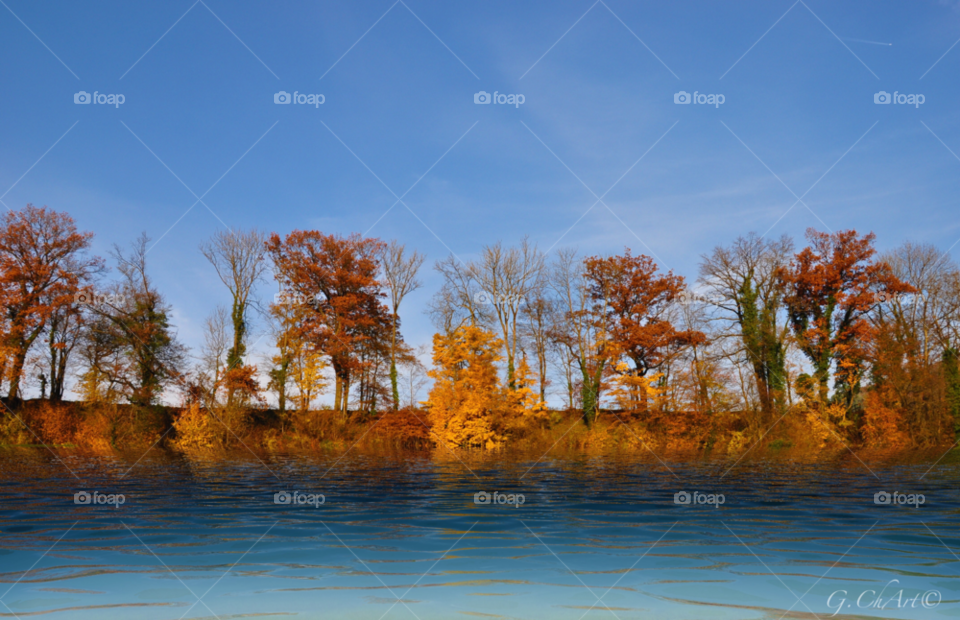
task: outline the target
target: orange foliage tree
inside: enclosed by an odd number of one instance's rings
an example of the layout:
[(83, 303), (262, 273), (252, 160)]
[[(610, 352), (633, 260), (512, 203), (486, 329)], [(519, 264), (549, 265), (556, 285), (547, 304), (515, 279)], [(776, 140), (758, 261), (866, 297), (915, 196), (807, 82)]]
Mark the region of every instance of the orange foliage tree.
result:
[(435, 333), (433, 341), (433, 360), (435, 368), (427, 373), (435, 382), (429, 394), (429, 417), (434, 431), (441, 441), (457, 446), (496, 447), (504, 438), (495, 431), (492, 421), (494, 414), (500, 406), (502, 390), (496, 366), (502, 358), (498, 353), (502, 347), (502, 341), (490, 332), (471, 324), (465, 324), (447, 335)]
[(848, 406), (859, 390), (867, 344), (873, 339), (873, 330), (866, 316), (878, 301), (877, 294), (891, 295), (914, 292), (913, 287), (896, 278), (886, 263), (871, 260), (875, 253), (873, 232), (860, 237), (855, 230), (822, 233), (811, 228), (806, 232), (810, 245), (795, 256), (790, 265), (779, 270), (778, 276), (785, 291), (784, 299), (791, 327), (800, 349), (811, 361), (821, 401), (827, 401), (831, 364), (834, 368), (834, 385), (837, 393)]
[(0, 294), (5, 310), (4, 350), (8, 353), (10, 360), (8, 397), (14, 399), (18, 397), (22, 372), (29, 349), (44, 330), (52, 316), (65, 307), (75, 303), (77, 293), (104, 267), (101, 258), (84, 256), (94, 233), (78, 233), (73, 219), (66, 213), (35, 207), (29, 203), (23, 210), (5, 212), (0, 223)]
[[(591, 296), (594, 301), (593, 312), (606, 338), (618, 355), (630, 360), (634, 366), (614, 365), (614, 371), (641, 379), (658, 369), (674, 355), (686, 347), (707, 342), (705, 335), (697, 330), (678, 330), (668, 316), (669, 309), (679, 300), (685, 289), (683, 277), (670, 273), (660, 274), (653, 259), (643, 255), (632, 256), (628, 248), (624, 255), (589, 258), (584, 262)], [(646, 409), (648, 389), (640, 389), (642, 381), (627, 382), (635, 392), (641, 409)]]
[(336, 235), (325, 235), (317, 231), (294, 231), (282, 239), (274, 232), (266, 243), (276, 268), (276, 277), (292, 299), (302, 301), (305, 309), (299, 328), (304, 339), (313, 345), (314, 349), (329, 356), (335, 377), (335, 409), (346, 413), (351, 377), (361, 369), (363, 362), (358, 354), (372, 340), (389, 343), (392, 323), (390, 311), (381, 300), (384, 296), (377, 276), (379, 269), (378, 255), (383, 251), (384, 244), (378, 240), (354, 235), (346, 238)]

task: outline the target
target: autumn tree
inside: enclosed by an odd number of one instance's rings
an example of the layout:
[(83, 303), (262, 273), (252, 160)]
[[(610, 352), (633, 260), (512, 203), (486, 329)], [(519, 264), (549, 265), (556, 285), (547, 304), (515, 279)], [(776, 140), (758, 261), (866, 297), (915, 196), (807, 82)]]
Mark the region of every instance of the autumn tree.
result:
[(345, 238), (335, 235), (325, 235), (317, 231), (295, 231), (283, 238), (276, 234), (271, 235), (266, 246), (274, 262), (276, 275), (283, 289), (295, 298), (305, 300), (305, 313), (300, 325), (303, 336), (315, 349), (329, 356), (335, 379), (335, 409), (346, 414), (352, 374), (360, 368), (361, 361), (356, 354), (365, 339), (374, 338), (388, 342), (392, 322), (388, 308), (380, 301), (384, 296), (377, 278), (380, 268), (378, 259), (383, 249), (383, 242), (355, 235)]
[(915, 291), (910, 285), (898, 279), (886, 263), (874, 260), (874, 233), (861, 236), (852, 230), (824, 234), (811, 228), (806, 235), (810, 245), (794, 256), (789, 265), (778, 270), (778, 277), (784, 289), (784, 301), (792, 330), (799, 347), (813, 366), (813, 376), (821, 402), (828, 399), (831, 366), (834, 370), (834, 387), (840, 399), (849, 406), (859, 389), (867, 346), (873, 335), (867, 314), (877, 302), (877, 294), (892, 296)]
[(7, 372), (9, 379), (8, 399), (18, 399), (22, 372), (28, 352), (54, 315), (63, 315), (65, 307), (75, 303), (77, 293), (102, 270), (102, 260), (85, 254), (94, 234), (78, 232), (73, 219), (67, 213), (38, 208), (28, 204), (23, 210), (5, 212), (0, 221), (0, 292), (5, 310), (4, 350), (8, 353), (10, 367)]
[(123, 387), (120, 380), (126, 369), (126, 363), (124, 352), (117, 342), (114, 326), (104, 313), (88, 312), (85, 327), (82, 332), (77, 351), (81, 370), (74, 390), (85, 403), (119, 403), (123, 398)]
[(115, 386), (131, 404), (143, 406), (154, 404), (166, 386), (180, 379), (185, 359), (185, 348), (177, 340), (175, 331), (169, 320), (171, 309), (153, 283), (147, 272), (146, 257), (149, 239), (144, 233), (127, 250), (115, 245), (112, 254), (122, 277), (91, 309), (99, 319), (93, 324), (96, 331), (88, 335), (101, 350), (87, 359), (98, 366), (86, 369), (86, 374)]
[(422, 281), (418, 279), (417, 275), (426, 257), (415, 250), (408, 254), (404, 245), (392, 240), (383, 250), (381, 261), (383, 272), (383, 283), (388, 292), (392, 316), (391, 344), (390, 353), (390, 377), (394, 410), (398, 409), (400, 400), (398, 382), (397, 362), (398, 344), (399, 307), (405, 297), (422, 286)]
[(780, 318), (783, 310), (783, 291), (778, 278), (779, 270), (787, 264), (793, 252), (793, 243), (786, 235), (777, 240), (765, 240), (752, 234), (746, 237), (740, 237), (728, 247), (717, 246), (710, 255), (703, 256), (700, 266), (700, 281), (709, 293), (709, 302), (719, 310), (721, 320), (731, 322), (747, 365), (752, 371), (761, 410), (767, 420), (777, 410), (783, 407), (787, 380), (786, 364), (788, 327)]
[(502, 344), (494, 334), (476, 325), (467, 324), (457, 328), (452, 334), (435, 334), (433, 341), (433, 357), (434, 369), (427, 373), (435, 382), (429, 394), (429, 415), (433, 430), (441, 441), (456, 446), (494, 448), (504, 439), (493, 426), (493, 416), (501, 402), (501, 386), (496, 366), (501, 359)]
[(296, 397), (298, 408), (301, 412), (309, 411), (312, 403), (323, 391), (326, 384), (324, 373), (327, 366), (323, 356), (310, 348), (306, 343), (300, 342), (298, 346), (292, 353), (289, 371), (292, 381), (297, 390)]
[[(625, 357), (633, 363), (628, 373), (641, 378), (658, 369), (673, 356), (686, 347), (706, 342), (705, 334), (695, 330), (677, 330), (668, 314), (685, 290), (683, 277), (671, 273), (661, 274), (653, 260), (645, 255), (632, 256), (628, 248), (624, 254), (610, 257), (593, 257), (585, 259), (585, 275), (592, 304), (591, 311), (592, 317), (617, 355)], [(645, 407), (647, 390), (639, 390), (641, 407)]]
[(955, 310), (955, 283), (960, 281), (960, 270), (956, 263), (933, 245), (908, 242), (882, 255), (879, 260), (889, 265), (894, 276), (901, 281), (908, 282), (916, 289), (916, 293), (895, 295), (877, 294), (877, 301), (869, 316), (875, 335), (869, 348), (871, 389), (876, 393), (872, 400), (889, 412), (899, 413), (903, 418), (904, 429), (917, 443), (935, 443), (943, 439), (946, 430), (953, 436), (954, 419), (958, 414), (953, 396), (958, 384), (954, 378), (956, 340), (953, 334), (958, 316)]
[(296, 352), (302, 345), (301, 332), (299, 324), (303, 309), (299, 304), (289, 303), (281, 291), (278, 295), (277, 302), (270, 305), (269, 313), (271, 333), (273, 337), (276, 353), (269, 358), (269, 375), (268, 389), (273, 391), (277, 395), (278, 403), (278, 411), (282, 414), (286, 413), (288, 396), (292, 375), (291, 367)]

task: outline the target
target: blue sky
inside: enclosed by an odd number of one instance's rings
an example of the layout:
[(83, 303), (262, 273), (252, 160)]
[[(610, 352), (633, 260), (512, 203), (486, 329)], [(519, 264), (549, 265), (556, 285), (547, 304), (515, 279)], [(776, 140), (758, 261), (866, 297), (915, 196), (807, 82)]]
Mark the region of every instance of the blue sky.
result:
[[(44, 205), (73, 214), (81, 228), (96, 232), (95, 251), (101, 255), (145, 232), (156, 241), (148, 267), (173, 306), (181, 340), (196, 347), (205, 315), (229, 297), (196, 246), (220, 227), (254, 227), (285, 233), (298, 228), (396, 238), (426, 254), (430, 263), (452, 252), (466, 260), (497, 239), (511, 244), (528, 234), (542, 249), (575, 246), (588, 255), (632, 250), (655, 256), (665, 268), (695, 279), (699, 255), (750, 231), (801, 238), (806, 228), (874, 230), (881, 250), (908, 240), (933, 243), (958, 257), (960, 165), (960, 45), (960, 8), (956, 2), (676, 2), (572, 1), (538, 2), (221, 2), (34, 2), (3, 0), (0, 9), (0, 193), (6, 206)], [(427, 268), (424, 288), (405, 301), (404, 332), (412, 344), (428, 342), (433, 328), (422, 310), (440, 282)], [(522, 106), (474, 104), (478, 91), (524, 95)], [(922, 106), (874, 104), (878, 91), (924, 95)], [(323, 94), (320, 106), (274, 104), (275, 92)], [(675, 104), (678, 91), (724, 95), (721, 106)], [(124, 95), (122, 106), (74, 104), (78, 92)]]

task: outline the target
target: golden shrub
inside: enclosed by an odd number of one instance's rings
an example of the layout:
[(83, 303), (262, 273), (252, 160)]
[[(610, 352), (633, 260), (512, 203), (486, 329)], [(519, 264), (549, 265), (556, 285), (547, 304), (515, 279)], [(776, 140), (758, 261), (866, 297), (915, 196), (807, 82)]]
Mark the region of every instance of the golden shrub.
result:
[(186, 450), (195, 449), (207, 449), (215, 447), (219, 441), (219, 423), (212, 418), (207, 411), (201, 409), (199, 405), (195, 403), (188, 406), (174, 422), (173, 425), (176, 432), (176, 438), (174, 443), (178, 448)]

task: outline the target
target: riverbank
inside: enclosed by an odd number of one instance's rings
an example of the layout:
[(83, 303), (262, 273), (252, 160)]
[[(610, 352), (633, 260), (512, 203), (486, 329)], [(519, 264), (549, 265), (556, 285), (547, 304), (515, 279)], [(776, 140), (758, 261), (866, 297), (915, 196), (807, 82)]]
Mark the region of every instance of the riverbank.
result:
[[(347, 415), (327, 410), (282, 413), (268, 409), (210, 412), (196, 407), (136, 406), (32, 400), (7, 409), (0, 421), (0, 448), (39, 446), (93, 453), (142, 452), (151, 448), (184, 453), (205, 453), (212, 458), (238, 450), (272, 453), (295, 453), (358, 450), (369, 453), (408, 452), (477, 452), (443, 444), (430, 426), (427, 411), (408, 409), (375, 413), (353, 412)], [(739, 416), (704, 416), (691, 413), (652, 413), (642, 416), (605, 411), (588, 427), (578, 411), (550, 411), (534, 418), (522, 418), (504, 423), (505, 444), (490, 453), (547, 454), (558, 456), (637, 454), (654, 460), (727, 459), (824, 461), (851, 454), (864, 459), (926, 460), (938, 458), (951, 449), (951, 435), (936, 444), (916, 445), (904, 440), (906, 434), (893, 427), (887, 435), (866, 441), (844, 436), (844, 430), (815, 412), (799, 409), (747, 426)]]

